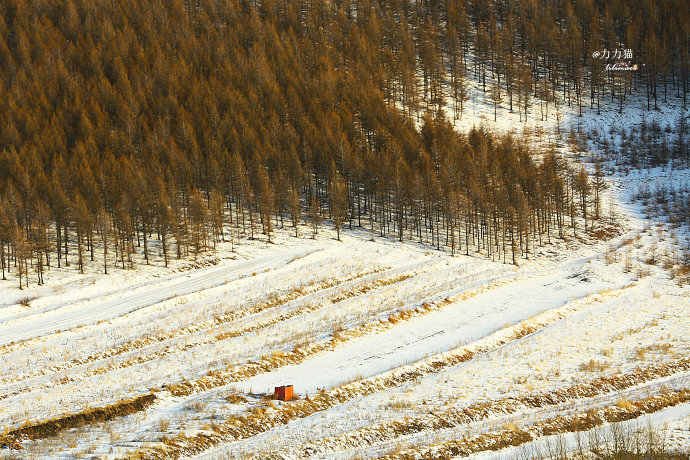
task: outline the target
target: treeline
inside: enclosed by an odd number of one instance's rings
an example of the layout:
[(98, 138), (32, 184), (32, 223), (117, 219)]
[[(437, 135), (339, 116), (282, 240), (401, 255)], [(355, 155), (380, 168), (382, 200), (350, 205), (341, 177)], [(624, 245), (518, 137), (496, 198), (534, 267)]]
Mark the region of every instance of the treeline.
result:
[(164, 261), (199, 253), (221, 240), (262, 232), (270, 238), (274, 226), (308, 217), (316, 232), (322, 219), (331, 218), (339, 231), (345, 225), (359, 225), (464, 251), (477, 250), (512, 260), (528, 253), (533, 244), (583, 222), (585, 227), (599, 215), (598, 181), (570, 168), (552, 154), (535, 164), (521, 143), (476, 130), (465, 137), (454, 132), (439, 110), (450, 98), (460, 111), (468, 93), (466, 72), (475, 71), (496, 102), (507, 96), (527, 118), (533, 95), (542, 96), (542, 110), (564, 103), (582, 103), (586, 87), (597, 97), (609, 86), (592, 74), (591, 48), (614, 47), (623, 41), (637, 53), (651, 33), (658, 37), (658, 50), (667, 50), (668, 60), (630, 75), (624, 94), (641, 81), (655, 99), (658, 86), (687, 91), (687, 42), (678, 42), (688, 24), (671, 12), (683, 2), (620, 1), (603, 8), (591, 2), (459, 1), (168, 1), (6, 0), (0, 6), (0, 255), (3, 273), (16, 269), (21, 286), (34, 271), (41, 284), (46, 266), (73, 263), (82, 271), (87, 259), (131, 267), (135, 250), (148, 262), (153, 241)]

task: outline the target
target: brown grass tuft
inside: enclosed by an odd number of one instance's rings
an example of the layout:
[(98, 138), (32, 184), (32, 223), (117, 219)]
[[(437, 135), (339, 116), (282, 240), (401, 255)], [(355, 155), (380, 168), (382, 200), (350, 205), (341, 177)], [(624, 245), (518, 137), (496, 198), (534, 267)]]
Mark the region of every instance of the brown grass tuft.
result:
[(18, 300), (18, 304), (24, 307), (30, 307), (32, 301), (36, 300), (39, 297), (35, 296), (28, 296)]

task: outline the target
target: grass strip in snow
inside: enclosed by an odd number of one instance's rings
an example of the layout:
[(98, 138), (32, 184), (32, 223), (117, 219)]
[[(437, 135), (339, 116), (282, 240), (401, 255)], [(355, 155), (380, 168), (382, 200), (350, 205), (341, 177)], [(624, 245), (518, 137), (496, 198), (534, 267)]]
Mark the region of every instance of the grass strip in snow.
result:
[(26, 424), (16, 429), (10, 430), (0, 435), (0, 447), (14, 446), (22, 440), (43, 438), (53, 436), (64, 430), (109, 420), (141, 411), (145, 409), (155, 401), (156, 397), (153, 393), (127, 399), (102, 407), (86, 409), (83, 411), (32, 424)]
[(523, 429), (512, 427), (503, 430), (447, 441), (438, 445), (421, 447), (388, 454), (380, 458), (387, 460), (423, 460), (448, 459), (456, 457), (465, 457), (475, 453), (490, 450), (494, 451), (513, 446), (517, 446), (542, 436), (590, 430), (606, 423), (614, 423), (634, 419), (646, 414), (654, 413), (663, 409), (690, 401), (690, 389), (685, 389), (661, 395), (656, 395), (637, 401), (627, 401), (623, 404), (617, 404), (598, 409), (594, 409), (572, 416), (558, 416), (544, 421), (538, 422)]

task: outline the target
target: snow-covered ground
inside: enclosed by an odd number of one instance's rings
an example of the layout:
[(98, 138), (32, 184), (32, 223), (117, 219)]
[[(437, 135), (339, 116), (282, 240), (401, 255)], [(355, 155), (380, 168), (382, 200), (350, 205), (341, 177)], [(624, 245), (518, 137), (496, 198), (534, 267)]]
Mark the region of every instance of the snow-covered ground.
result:
[[(0, 449), (0, 455), (10, 458), (120, 458), (137, 454), (163, 457), (200, 455), (206, 458), (366, 458), (385, 456), (416, 459), (453, 440), (499, 432), (507, 427), (528, 428), (553, 419), (690, 389), (690, 291), (673, 279), (670, 255), (679, 243), (663, 219), (647, 220), (641, 204), (631, 202), (640, 181), (688, 180), (688, 172), (661, 167), (643, 172), (621, 171), (607, 178), (606, 203), (612, 201), (621, 235), (605, 242), (581, 233), (545, 246), (518, 267), (489, 260), (481, 254), (455, 255), (420, 244), (376, 237), (363, 230), (346, 230), (340, 242), (326, 225), (313, 240), (306, 227), (296, 239), (291, 228), (276, 231), (275, 242), (245, 240), (232, 251), (229, 242), (196, 261), (177, 261), (165, 269), (159, 260), (132, 270), (112, 269), (111, 275), (78, 274), (74, 268), (51, 269), (43, 286), (18, 291), (12, 281), (0, 281), (0, 432), (151, 393), (157, 397), (151, 406), (134, 414), (66, 430), (51, 438), (22, 441), (23, 450)], [(534, 106), (526, 124), (502, 107), (493, 123), (493, 106), (479, 99), (467, 102), (458, 130), (480, 122), (493, 129), (523, 133), (536, 146), (557, 148), (573, 161), (592, 152), (575, 151), (555, 131), (555, 113), (542, 122)], [(667, 447), (683, 454), (690, 450), (689, 402), (621, 423), (628, 428), (652, 427), (664, 436)], [(646, 115), (674, 121), (683, 110), (671, 101), (660, 111), (645, 115), (635, 106), (622, 113), (603, 107), (601, 116), (588, 109), (581, 119), (565, 106), (560, 121), (564, 134), (573, 126), (587, 131), (615, 124), (636, 124)], [(520, 447), (476, 454), (476, 458), (513, 458), (546, 446), (552, 437), (540, 437)], [(292, 384), (300, 400), (284, 403), (267, 398), (275, 385)], [(245, 435), (230, 436), (239, 419), (245, 422)], [(576, 434), (565, 434), (559, 443), (576, 446)]]
[[(690, 301), (687, 290), (670, 281), (667, 269), (642, 263), (652, 242), (662, 246), (659, 230), (634, 217), (620, 220), (625, 234), (611, 241), (555, 241), (518, 267), (488, 260), (482, 254), (452, 256), (416, 243), (377, 237), (373, 242), (365, 231), (347, 231), (339, 243), (330, 229), (323, 229), (316, 238), (294, 238), (290, 229), (276, 232), (276, 244), (255, 241), (191, 267), (146, 268), (109, 275), (89, 275), (58, 290), (43, 287), (28, 307), (11, 304), (18, 293), (9, 287), (3, 291), (2, 352), (4, 365), (0, 377), (0, 422), (5, 430), (154, 391), (158, 400), (144, 412), (64, 432), (56, 437), (23, 443), (27, 453), (42, 457), (121, 456), (182, 433), (192, 436), (237, 416), (261, 409), (270, 412), (294, 403), (275, 404), (263, 398), (278, 384), (292, 384), (302, 398), (359, 384), (380, 383), (380, 389), (359, 394), (357, 389), (341, 403), (236, 442), (222, 442), (203, 452), (209, 458), (265, 456), (280, 450), (290, 457), (342, 458), (380, 456), (408, 446), (427, 445), (461, 437), (470, 430), (482, 430), (519, 420), (523, 424), (574, 407), (582, 410), (617, 401), (620, 392), (607, 392), (559, 403), (558, 409), (527, 408), (516, 414), (499, 410), (477, 420), (476, 426), (459, 425), (438, 430), (405, 432), (398, 435), (384, 428), (403, 420), (442, 416), (481, 404), (491, 405), (536, 394), (548, 394), (605, 376), (611, 377), (665, 364), (672, 365), (690, 356)], [(689, 386), (690, 374), (687, 369), (628, 388), (629, 399)], [(237, 378), (237, 370), (298, 347), (305, 350), (305, 357)], [(449, 366), (429, 366), (470, 350), (472, 358)], [(511, 332), (529, 324), (535, 331), (514, 339)], [(167, 389), (186, 381), (191, 387), (185, 395)], [(632, 266), (647, 268), (647, 274), (626, 266), (626, 256)], [(415, 369), (414, 377), (391, 381)], [(229, 376), (226, 380), (209, 380), (208, 375)]]

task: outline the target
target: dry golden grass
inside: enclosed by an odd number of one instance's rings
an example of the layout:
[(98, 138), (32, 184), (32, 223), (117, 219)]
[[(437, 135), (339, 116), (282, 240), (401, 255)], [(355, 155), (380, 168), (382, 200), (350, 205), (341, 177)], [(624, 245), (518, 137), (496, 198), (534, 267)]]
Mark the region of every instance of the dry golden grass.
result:
[(226, 401), (232, 404), (237, 404), (246, 403), (247, 401), (246, 397), (243, 396), (238, 394), (231, 394), (225, 397)]
[(581, 364), (580, 363), (579, 370), (585, 372), (601, 372), (609, 368), (609, 364), (605, 362), (597, 361), (590, 359), (589, 361)]
[(87, 409), (83, 411), (36, 423), (28, 423), (16, 429), (6, 432), (0, 436), (0, 447), (5, 447), (23, 439), (35, 439), (53, 436), (62, 431), (72, 428), (105, 421), (144, 410), (154, 402), (156, 398), (154, 394), (147, 394), (138, 397), (122, 400), (116, 403), (103, 407)]
[(167, 432), (168, 428), (169, 428), (170, 422), (168, 419), (161, 419), (158, 423), (158, 431), (163, 433)]
[(633, 402), (625, 400), (623, 404), (617, 404), (598, 410), (591, 410), (572, 416), (559, 416), (533, 424), (529, 429), (514, 429), (508, 426), (502, 430), (471, 436), (467, 436), (461, 439), (447, 441), (437, 445), (420, 447), (391, 453), (380, 458), (388, 460), (410, 460), (464, 457), (479, 452), (500, 449), (511, 446), (517, 446), (530, 441), (540, 436), (547, 436), (571, 432), (587, 431), (607, 423), (614, 423), (637, 418), (641, 415), (656, 412), (665, 408), (690, 401), (690, 389), (685, 389), (663, 395), (657, 395)]
[(648, 353), (667, 354), (672, 354), (672, 348), (673, 348), (671, 344), (666, 343), (664, 344), (653, 344), (646, 346), (637, 348), (635, 351), (635, 358), (638, 360), (645, 360)]
[(603, 227), (599, 227), (589, 233), (594, 238), (603, 241), (607, 241), (612, 239), (622, 234), (621, 228), (617, 226), (610, 225)]
[(397, 401), (392, 401), (386, 404), (385, 407), (389, 409), (392, 409), (397, 411), (401, 411), (415, 407), (415, 405), (413, 402), (406, 400), (395, 400)]
[(635, 407), (632, 402), (631, 402), (627, 399), (624, 397), (620, 397), (616, 402), (616, 406), (626, 410), (633, 410)]

